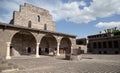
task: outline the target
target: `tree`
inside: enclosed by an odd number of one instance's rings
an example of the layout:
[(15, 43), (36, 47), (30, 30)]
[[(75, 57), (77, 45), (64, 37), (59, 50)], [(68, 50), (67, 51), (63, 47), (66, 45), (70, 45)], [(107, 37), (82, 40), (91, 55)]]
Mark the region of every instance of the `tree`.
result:
[(111, 32), (115, 35), (120, 35), (120, 30), (114, 30)]
[(105, 30), (104, 29), (105, 33), (111, 33), (115, 35), (120, 35), (120, 30), (116, 27), (112, 28), (106, 29)]

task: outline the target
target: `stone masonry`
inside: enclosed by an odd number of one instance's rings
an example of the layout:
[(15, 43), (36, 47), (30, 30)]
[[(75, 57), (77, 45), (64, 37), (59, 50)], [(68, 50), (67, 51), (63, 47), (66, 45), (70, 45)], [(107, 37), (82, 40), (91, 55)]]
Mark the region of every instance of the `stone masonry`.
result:
[(12, 56), (16, 56), (27, 55), (27, 56), (32, 55), (36, 55), (34, 56), (39, 57), (40, 54), (41, 56), (41, 51), (46, 53), (49, 55), (55, 50), (56, 50), (56, 55), (60, 55), (60, 49), (62, 48), (66, 50), (66, 52), (69, 51), (67, 54), (73, 54), (75, 53), (74, 50), (76, 47), (76, 36), (74, 35), (67, 34), (55, 32), (55, 24), (53, 20), (52, 21), (52, 17), (47, 10), (40, 8), (34, 6), (30, 4), (26, 4), (25, 2), (25, 4), (20, 6), (20, 10), (13, 13), (13, 18), (10, 22), (10, 24), (2, 23), (0, 21), (0, 51), (0, 56), (6, 57), (6, 59), (11, 59)]
[(13, 16), (13, 20), (12, 18), (11, 24), (23, 26), (33, 28), (40, 29), (44, 30), (55, 31), (55, 24), (53, 20), (52, 21), (52, 17), (49, 13), (49, 11), (41, 8), (36, 7), (30, 4), (25, 3), (24, 5), (20, 5), (20, 7), (19, 11), (14, 11)]

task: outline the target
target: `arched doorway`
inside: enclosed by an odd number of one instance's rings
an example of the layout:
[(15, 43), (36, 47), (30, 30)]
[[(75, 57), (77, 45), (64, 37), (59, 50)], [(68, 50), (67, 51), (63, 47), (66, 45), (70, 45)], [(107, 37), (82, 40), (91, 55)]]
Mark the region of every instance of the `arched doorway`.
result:
[(60, 44), (60, 54), (67, 54), (71, 53), (71, 42), (69, 38), (62, 38)]
[(12, 55), (14, 56), (27, 55), (35, 54), (36, 45), (36, 41), (35, 37), (32, 35), (33, 34), (27, 31), (21, 31), (17, 33), (12, 37), (11, 43), (12, 47)]
[(40, 45), (39, 48), (40, 46), (39, 50), (39, 54), (45, 55), (49, 55), (47, 54), (52, 55), (54, 50), (56, 50), (57, 46), (57, 42), (55, 38), (56, 37), (51, 36), (53, 35), (48, 34), (46, 35), (41, 39)]

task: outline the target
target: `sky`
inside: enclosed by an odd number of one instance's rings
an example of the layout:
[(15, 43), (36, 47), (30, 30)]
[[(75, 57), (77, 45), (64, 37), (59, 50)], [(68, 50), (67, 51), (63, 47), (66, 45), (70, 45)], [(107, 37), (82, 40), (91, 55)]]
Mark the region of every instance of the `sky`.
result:
[(90, 35), (99, 34), (101, 30), (102, 31), (108, 28), (111, 28), (116, 27), (120, 28), (120, 0), (0, 0), (0, 22), (7, 23), (9, 23), (12, 18), (13, 14), (13, 11), (19, 11), (19, 5), (23, 5), (24, 3), (28, 3), (38, 7), (43, 8), (49, 11), (52, 16), (54, 21), (55, 21), (56, 25), (56, 31), (68, 34), (76, 35), (78, 39), (79, 38), (85, 38)]

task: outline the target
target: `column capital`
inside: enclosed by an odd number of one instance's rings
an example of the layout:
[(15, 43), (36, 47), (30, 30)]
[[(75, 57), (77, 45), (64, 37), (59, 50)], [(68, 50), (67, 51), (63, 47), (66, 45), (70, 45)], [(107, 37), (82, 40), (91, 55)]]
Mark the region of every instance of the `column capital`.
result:
[(58, 40), (61, 38), (57, 37)]
[(57, 42), (58, 45), (60, 45), (60, 42)]
[(36, 43), (38, 45), (41, 43)]
[(57, 43), (60, 43), (61, 39), (61, 37), (57, 37)]
[(12, 43), (10, 42), (6, 42), (7, 45), (10, 45)]

